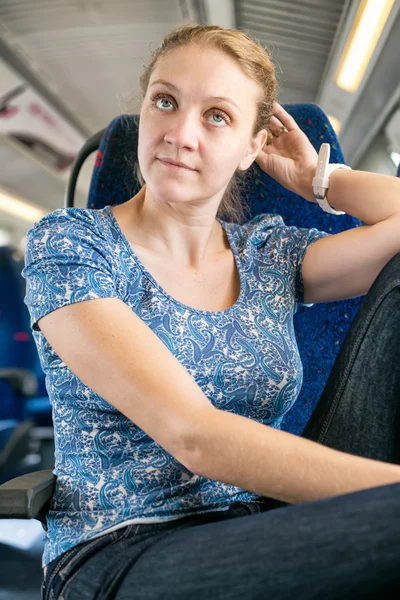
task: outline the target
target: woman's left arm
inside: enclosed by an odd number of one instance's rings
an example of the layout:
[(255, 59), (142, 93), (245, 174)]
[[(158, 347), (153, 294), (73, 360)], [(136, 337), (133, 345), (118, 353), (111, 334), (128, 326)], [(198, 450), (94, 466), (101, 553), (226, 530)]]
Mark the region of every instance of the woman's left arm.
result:
[[(331, 174), (327, 198), (331, 206), (359, 219), (365, 225), (319, 239), (307, 249), (302, 266), (302, 273), (304, 285), (304, 300), (306, 304), (327, 302), (365, 295), (382, 269), (400, 250), (400, 178), (360, 171), (337, 169)], [(280, 122), (274, 116), (271, 121), (271, 129), (275, 134), (273, 141), (261, 151), (256, 160), (260, 167), (284, 186), (309, 201), (316, 203), (312, 188), (312, 180), (316, 171), (317, 154), (306, 136), (300, 129), (294, 119), (277, 103), (274, 111)], [(282, 123), (285, 128), (282, 132)]]
[[(400, 178), (362, 171), (350, 171), (342, 169), (337, 169), (330, 176), (329, 188), (326, 196), (329, 204), (337, 210), (341, 210), (357, 218), (367, 225), (374, 225), (396, 215), (400, 218)], [(315, 202), (312, 187), (312, 180), (315, 173), (315, 168), (310, 173), (306, 174), (300, 184), (302, 196), (311, 202)], [(400, 238), (399, 240), (399, 252), (400, 250)]]
[[(304, 284), (304, 302), (308, 304), (325, 302), (361, 296), (367, 293), (380, 272), (393, 256), (400, 252), (400, 178), (367, 172), (338, 169), (331, 174), (327, 198), (330, 205), (361, 220), (365, 225), (318, 240), (307, 250), (302, 267), (302, 273)], [(314, 203), (311, 181), (303, 180), (302, 187), (304, 196)]]

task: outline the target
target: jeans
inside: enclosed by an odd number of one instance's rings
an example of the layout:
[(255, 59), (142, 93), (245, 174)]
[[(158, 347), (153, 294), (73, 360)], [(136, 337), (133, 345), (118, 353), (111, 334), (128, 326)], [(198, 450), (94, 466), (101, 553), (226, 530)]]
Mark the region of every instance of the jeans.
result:
[[(157, 524), (133, 524), (76, 546), (49, 564), (42, 591), (45, 600), (220, 599), (238, 600), (263, 599), (285, 600), (383, 598), (400, 598), (400, 482), (315, 501), (292, 505), (266, 497), (257, 502), (237, 502), (228, 509)], [(365, 297), (341, 347), (319, 402), (301, 436), (341, 451), (394, 464), (400, 464), (400, 252), (383, 268)]]

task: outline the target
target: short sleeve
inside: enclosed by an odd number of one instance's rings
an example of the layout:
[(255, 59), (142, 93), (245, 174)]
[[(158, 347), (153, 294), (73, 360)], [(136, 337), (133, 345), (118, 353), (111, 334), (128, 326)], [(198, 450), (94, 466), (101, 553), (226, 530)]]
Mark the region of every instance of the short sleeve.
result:
[(66, 305), (91, 299), (119, 297), (113, 270), (112, 259), (106, 239), (101, 231), (100, 225), (90, 209), (68, 208), (54, 211), (36, 223), (27, 233), (27, 241), (25, 255), (25, 266), (21, 273), (26, 281), (26, 292), (24, 301), (29, 310), (31, 327), (36, 331), (40, 331), (37, 321), (49, 313)]
[(315, 228), (307, 229), (301, 229), (292, 228), (295, 230), (291, 233), (296, 241), (295, 242), (298, 247), (295, 253), (296, 257), (295, 270), (295, 301), (297, 305), (301, 305), (309, 307), (313, 306), (313, 304), (304, 304), (304, 284), (302, 272), (302, 267), (306, 252), (316, 241), (330, 235)]
[(283, 219), (280, 215), (263, 213), (252, 220), (255, 225), (252, 235), (253, 244), (256, 244), (262, 253), (286, 278), (294, 299), (294, 312), (297, 312), (298, 305), (313, 306), (313, 304), (304, 304), (304, 285), (302, 273), (302, 266), (306, 252), (317, 240), (332, 235), (314, 228), (308, 229), (294, 226), (286, 226)]

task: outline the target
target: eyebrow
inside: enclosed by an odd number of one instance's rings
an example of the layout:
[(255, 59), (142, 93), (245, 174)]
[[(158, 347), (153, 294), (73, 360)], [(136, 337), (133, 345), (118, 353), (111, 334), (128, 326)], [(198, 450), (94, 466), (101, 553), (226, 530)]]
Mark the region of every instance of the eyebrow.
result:
[[(179, 93), (179, 89), (173, 84), (161, 79), (159, 79), (155, 81), (148, 87), (150, 87), (157, 84), (161, 84), (173, 90), (174, 91)], [(239, 112), (241, 112), (239, 107), (234, 101), (229, 98), (225, 97), (211, 97), (206, 99), (206, 101), (210, 100), (219, 101), (225, 101), (231, 104), (236, 107)]]

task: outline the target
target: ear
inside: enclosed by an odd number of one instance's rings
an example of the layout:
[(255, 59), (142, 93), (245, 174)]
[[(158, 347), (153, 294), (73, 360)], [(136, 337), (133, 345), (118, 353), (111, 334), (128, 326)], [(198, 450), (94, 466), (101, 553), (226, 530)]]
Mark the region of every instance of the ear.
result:
[(249, 168), (264, 146), (267, 141), (268, 137), (268, 131), (264, 129), (258, 132), (256, 136), (252, 137), (249, 149), (238, 165), (238, 169), (243, 171)]

